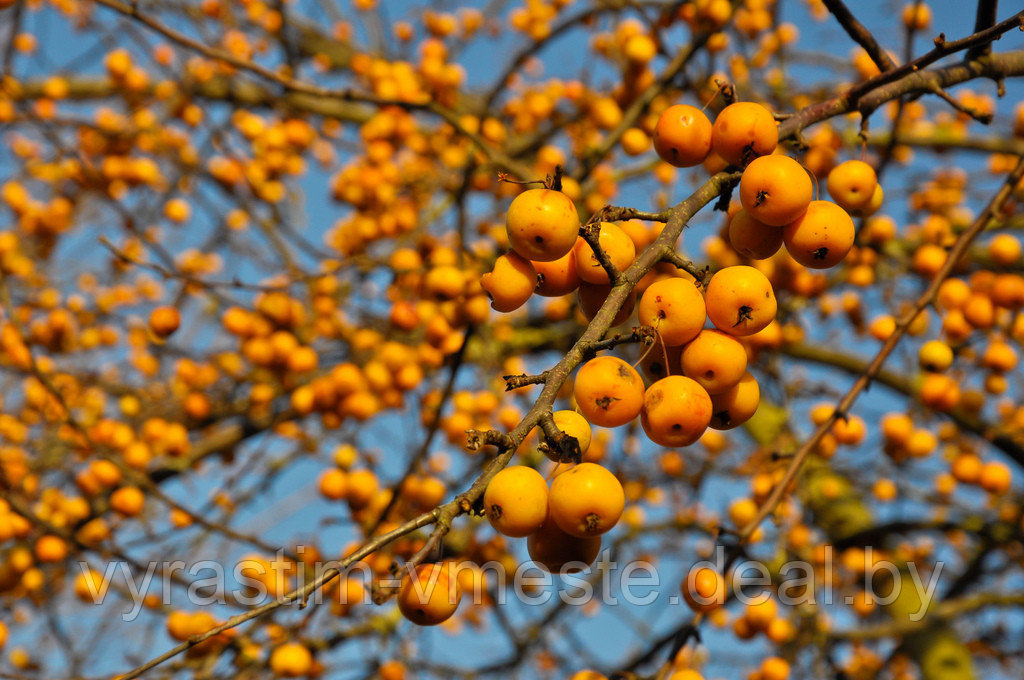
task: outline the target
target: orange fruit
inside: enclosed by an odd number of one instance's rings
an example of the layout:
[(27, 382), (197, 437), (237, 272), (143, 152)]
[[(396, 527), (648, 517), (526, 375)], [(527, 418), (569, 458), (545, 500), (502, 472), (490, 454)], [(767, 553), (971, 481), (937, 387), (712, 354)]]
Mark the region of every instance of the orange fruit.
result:
[(860, 208), (855, 210), (850, 211), (851, 215), (858, 217), (869, 217), (875, 214), (880, 208), (884, 200), (884, 191), (881, 185), (877, 185), (869, 202)]
[(953, 460), (951, 466), (951, 472), (953, 476), (957, 481), (968, 484), (977, 484), (980, 480), (983, 464), (978, 456), (973, 453), (965, 452), (957, 455)]
[(657, 444), (667, 447), (680, 447), (689, 445), (697, 441), (707, 428), (712, 416), (712, 404), (710, 396), (700, 384), (690, 378), (684, 376), (672, 375), (657, 381), (648, 388), (644, 396), (643, 409), (641, 413), (641, 424), (649, 439)]
[(568, 680), (608, 680), (606, 675), (593, 670), (586, 669), (575, 672)]
[(405, 666), (400, 662), (395, 660), (391, 660), (384, 663), (379, 667), (378, 672), (381, 680), (405, 680), (407, 675)]
[(379, 483), (377, 477), (373, 471), (364, 469), (351, 471), (348, 476), (348, 487), (346, 499), (351, 507), (356, 509), (364, 507), (370, 502), (377, 493), (379, 489)]
[(602, 356), (588, 361), (578, 370), (573, 387), (573, 395), (582, 414), (590, 423), (604, 427), (616, 427), (629, 422), (639, 414), (644, 402), (644, 386), (640, 374), (624, 361), (612, 356)]
[(309, 672), (313, 662), (312, 654), (306, 646), (300, 643), (293, 642), (283, 644), (275, 648), (271, 654), (269, 664), (273, 673), (279, 676), (293, 678), (305, 675)]
[[(776, 618), (778, 609), (775, 600), (768, 596), (748, 604), (744, 615), (751, 627), (758, 631), (764, 631), (772, 621)], [(755, 508), (755, 516), (750, 518), (751, 521), (756, 518), (756, 506)], [(745, 526), (745, 524), (736, 526)]]
[(983, 466), (980, 472), (978, 482), (981, 487), (992, 494), (1002, 494), (1007, 492), (1011, 487), (1012, 474), (1008, 466), (1000, 462), (995, 461), (987, 463)]
[(901, 16), (904, 26), (908, 29), (916, 31), (922, 31), (927, 30), (931, 26), (932, 16), (932, 10), (926, 3), (911, 3), (904, 6)]
[(711, 151), (712, 124), (701, 110), (689, 105), (673, 105), (663, 111), (656, 124), (653, 138), (655, 150), (663, 160), (676, 167), (691, 167), (701, 164)]
[(145, 496), (140, 488), (133, 486), (123, 486), (112, 493), (110, 497), (110, 505), (112, 509), (121, 514), (128, 517), (133, 517), (139, 515), (143, 510), (145, 503)]
[(536, 290), (537, 294), (547, 297), (557, 297), (565, 295), (576, 290), (580, 282), (576, 264), (576, 254), (574, 249), (570, 249), (565, 255), (560, 258), (548, 262), (535, 261), (531, 263), (536, 274), (537, 280)]
[(497, 473), (488, 484), (483, 497), (483, 506), (488, 519), (494, 529), (505, 536), (516, 537), (524, 537), (538, 530), (548, 515), (548, 486), (542, 475), (534, 469), (526, 466), (509, 466)]
[[(602, 222), (599, 229), (598, 243), (618, 272), (624, 271), (633, 261), (636, 254), (635, 245), (627, 233), (615, 224), (608, 222)], [(595, 255), (593, 250), (584, 238), (580, 238), (575, 244), (575, 250), (577, 271), (581, 280), (589, 283), (600, 284), (606, 284), (610, 282), (608, 274)]]
[(781, 248), (783, 241), (783, 230), (777, 227), (766, 224), (754, 218), (745, 209), (740, 209), (730, 220), (727, 233), (730, 245), (740, 254), (755, 260), (767, 259), (773, 255)]
[(441, 563), (417, 565), (412, 574), (405, 575), (397, 599), (399, 610), (407, 619), (419, 625), (428, 626), (440, 624), (452, 616), (457, 609), (461, 598), (457, 580), (450, 578), (449, 570)]
[(156, 308), (151, 311), (149, 319), (149, 326), (154, 335), (161, 338), (165, 338), (171, 335), (179, 328), (181, 319), (179, 311), (175, 307), (167, 306), (162, 306)]
[(678, 370), (683, 346), (666, 346), (664, 350), (656, 346), (645, 352), (640, 365), (643, 372), (650, 382), (654, 382), (663, 378)]
[(58, 536), (51, 534), (46, 534), (39, 537), (36, 541), (34, 549), (36, 560), (41, 563), (50, 563), (63, 561), (67, 557), (68, 549), (66, 542)]
[(581, 454), (585, 454), (590, 447), (592, 436), (592, 431), (590, 425), (582, 415), (572, 410), (561, 410), (553, 412), (552, 417), (557, 428), (566, 434), (573, 437), (577, 440)]
[(480, 285), (491, 297), (491, 306), (497, 311), (505, 313), (510, 312), (525, 304), (532, 294), (537, 284), (537, 276), (532, 264), (513, 250), (497, 258), (492, 271), (481, 275)]
[(563, 572), (572, 573), (581, 571), (594, 562), (600, 550), (602, 539), (599, 535), (582, 538), (571, 535), (565, 532), (549, 517), (538, 531), (532, 534), (527, 541), (527, 549), (531, 559), (552, 574)]
[[(593, 319), (605, 302), (611, 290), (610, 284), (597, 284), (580, 281), (577, 291), (577, 300), (581, 314), (589, 321)], [(617, 326), (628, 320), (632, 313), (636, 303), (634, 295), (630, 294), (611, 322), (612, 327)]]
[(705, 292), (705, 299), (708, 317), (717, 328), (731, 335), (740, 336), (752, 335), (765, 328), (775, 317), (777, 310), (777, 302), (770, 282), (760, 271), (748, 266), (741, 265), (723, 268), (712, 277)]
[(706, 321), (705, 300), (692, 281), (682, 278), (675, 277), (653, 282), (644, 292), (640, 300), (637, 314), (639, 323), (655, 328), (667, 346), (677, 346), (685, 344), (697, 336)]
[(681, 669), (673, 672), (668, 676), (668, 680), (704, 680), (704, 676), (695, 670), (691, 669)]
[(995, 236), (989, 243), (988, 247), (990, 256), (998, 264), (1004, 266), (1009, 266), (1014, 264), (1021, 258), (1022, 248), (1020, 241), (1016, 237), (1011, 234), (1002, 233)]
[(506, 216), (506, 227), (510, 244), (513, 250), (525, 259), (536, 261), (551, 261), (559, 259), (572, 249), (576, 242), (580, 227), (578, 214), (573, 201), (561, 192), (549, 189), (529, 189), (520, 194), (512, 201)]
[(553, 480), (548, 500), (551, 519), (567, 534), (581, 538), (596, 536), (605, 533), (616, 525), (625, 507), (625, 497), (622, 485), (612, 473), (601, 465), (587, 462), (579, 464), (560, 474)]
[(831, 267), (842, 261), (853, 246), (855, 235), (855, 226), (849, 215), (843, 208), (829, 201), (812, 201), (803, 214), (785, 227), (783, 234), (787, 250), (796, 261), (811, 269), (823, 269)]
[(878, 183), (875, 171), (869, 164), (859, 160), (852, 160), (841, 163), (828, 173), (827, 184), (828, 192), (834, 202), (848, 212), (862, 210), (870, 204)]
[[(77, 575), (73, 588), (76, 596), (80, 601), (91, 604), (101, 604), (109, 587), (109, 581), (104, 580), (103, 576), (98, 572), (90, 568)], [(0, 647), (2, 647), (2, 641), (0, 641)]]
[(682, 595), (690, 607), (696, 611), (707, 613), (724, 604), (726, 595), (725, 579), (714, 570), (708, 567), (700, 567), (691, 570), (681, 585)]
[(774, 151), (778, 143), (778, 127), (770, 111), (759, 104), (748, 102), (737, 102), (726, 107), (718, 115), (712, 127), (712, 150), (731, 164), (741, 166), (753, 158), (770, 154)]
[(730, 335), (713, 329), (704, 329), (690, 342), (684, 346), (681, 356), (681, 367), (684, 375), (696, 381), (712, 396), (727, 391), (739, 382), (746, 372), (747, 362), (747, 354), (743, 344)]
[(921, 368), (927, 371), (938, 372), (942, 372), (948, 369), (952, 364), (954, 357), (953, 351), (947, 343), (939, 340), (933, 340), (925, 343), (920, 347), (918, 357), (919, 364)]
[(813, 198), (813, 186), (808, 172), (794, 159), (781, 155), (772, 155), (755, 158), (745, 169), (740, 180), (740, 200), (744, 210), (753, 218), (767, 225), (781, 227), (794, 221), (806, 211)]
[(348, 476), (345, 471), (337, 468), (331, 468), (324, 471), (320, 476), (318, 482), (319, 492), (326, 498), (332, 500), (340, 500), (346, 497), (348, 490)]
[(788, 680), (790, 673), (790, 664), (780, 657), (773, 656), (765, 659), (761, 664), (760, 673), (761, 680)]

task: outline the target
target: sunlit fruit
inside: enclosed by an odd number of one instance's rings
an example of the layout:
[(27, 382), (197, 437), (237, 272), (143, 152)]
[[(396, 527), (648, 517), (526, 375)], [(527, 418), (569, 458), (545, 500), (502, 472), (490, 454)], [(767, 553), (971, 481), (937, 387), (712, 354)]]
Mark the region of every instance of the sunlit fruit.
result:
[(778, 144), (778, 127), (770, 111), (759, 104), (750, 102), (737, 102), (728, 106), (718, 114), (712, 128), (712, 150), (731, 164), (741, 166), (760, 156), (771, 154)]
[(711, 151), (712, 131), (712, 124), (701, 110), (689, 105), (673, 105), (663, 111), (655, 127), (653, 140), (656, 151), (662, 159), (676, 167), (691, 167), (701, 164)]
[(536, 272), (529, 260), (523, 258), (513, 250), (497, 258), (493, 270), (481, 276), (481, 285), (491, 298), (492, 307), (498, 312), (511, 312), (525, 304), (535, 290), (537, 283)]
[(573, 394), (581, 413), (590, 423), (605, 427), (615, 427), (623, 425), (639, 415), (644, 399), (644, 385), (641, 377), (635, 369), (623, 360), (612, 356), (601, 356), (587, 362), (578, 370), (573, 387)]
[(559, 474), (553, 480), (548, 498), (551, 518), (562, 530), (571, 535), (582, 538), (600, 535), (612, 529), (618, 521), (625, 506), (625, 497), (621, 483), (609, 470), (595, 463), (581, 463)]
[(639, 323), (655, 328), (665, 345), (676, 346), (685, 344), (698, 335), (706, 320), (705, 300), (692, 281), (682, 278), (669, 278), (653, 282), (644, 292), (639, 303), (637, 313)]
[(641, 424), (648, 438), (659, 445), (669, 447), (678, 447), (687, 446), (697, 441), (709, 425), (712, 413), (712, 402), (707, 392), (700, 384), (688, 377), (677, 375), (671, 375), (654, 383), (646, 390), (641, 415)]
[[(633, 262), (636, 252), (634, 243), (624, 231), (615, 224), (608, 222), (602, 222), (599, 228), (598, 243), (603, 252), (607, 255), (610, 263), (619, 272), (623, 271)], [(589, 244), (582, 237), (575, 245), (576, 262), (578, 275), (582, 281), (597, 284), (606, 284), (610, 282), (609, 275)]]
[(506, 214), (506, 227), (510, 245), (524, 259), (536, 261), (552, 261), (561, 258), (574, 247), (579, 230), (579, 218), (574, 203), (562, 192), (549, 189), (530, 189), (518, 195), (512, 202)]
[(853, 246), (855, 235), (855, 227), (848, 213), (836, 204), (828, 201), (811, 201), (804, 214), (784, 228), (784, 240), (787, 250), (796, 261), (811, 269), (822, 269), (834, 266), (843, 260)]
[(776, 253), (781, 247), (783, 243), (783, 230), (778, 227), (766, 224), (754, 218), (745, 209), (740, 209), (730, 220), (727, 232), (730, 244), (736, 251), (745, 256), (755, 260), (767, 259)]
[(712, 277), (705, 292), (705, 299), (708, 317), (717, 328), (731, 335), (740, 336), (752, 335), (766, 327), (775, 317), (777, 310), (777, 302), (770, 282), (761, 272), (749, 266), (740, 265), (721, 269)]
[(828, 173), (827, 186), (829, 194), (834, 202), (848, 212), (862, 210), (870, 203), (878, 185), (877, 177), (874, 168), (861, 160), (852, 160), (841, 163)]
[(797, 161), (782, 155), (772, 155), (753, 159), (743, 172), (740, 183), (740, 198), (743, 208), (750, 216), (764, 224), (779, 227), (789, 224), (801, 216), (807, 209), (813, 198), (813, 187), (809, 174)]
[(529, 535), (540, 528), (547, 516), (548, 508), (548, 486), (542, 475), (533, 468), (523, 466), (511, 466), (503, 469), (489, 482), (484, 494), (483, 505), (487, 518), (496, 531), (509, 537), (521, 537)]
[(699, 383), (712, 396), (726, 391), (738, 383), (745, 373), (747, 365), (747, 353), (743, 345), (731, 335), (712, 329), (704, 329), (690, 342), (685, 345), (681, 354), (681, 367), (683, 374)]
[(402, 614), (412, 622), (422, 626), (430, 626), (440, 624), (452, 616), (458, 608), (461, 596), (457, 580), (450, 578), (449, 570), (441, 563), (417, 565), (411, 574), (405, 574), (397, 597), (398, 607)]

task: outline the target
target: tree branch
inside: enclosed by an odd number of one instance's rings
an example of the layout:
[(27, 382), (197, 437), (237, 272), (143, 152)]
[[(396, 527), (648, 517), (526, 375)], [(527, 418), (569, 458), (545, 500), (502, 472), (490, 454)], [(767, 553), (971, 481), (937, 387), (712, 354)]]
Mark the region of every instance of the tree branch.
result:
[(853, 15), (841, 0), (823, 0), (824, 5), (830, 11), (850, 37), (865, 50), (880, 71), (885, 72), (895, 68), (896, 66), (889, 54), (880, 46), (871, 32), (858, 20)]

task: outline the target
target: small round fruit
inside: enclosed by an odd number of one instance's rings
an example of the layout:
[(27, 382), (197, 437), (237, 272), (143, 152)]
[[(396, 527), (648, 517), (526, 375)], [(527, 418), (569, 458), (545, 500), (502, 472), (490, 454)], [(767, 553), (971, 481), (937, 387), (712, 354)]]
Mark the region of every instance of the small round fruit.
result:
[(997, 495), (1004, 494), (1010, 490), (1012, 483), (1012, 473), (1008, 466), (998, 461), (992, 461), (984, 465), (980, 472), (978, 482), (981, 487), (990, 493)]
[(884, 190), (880, 184), (875, 187), (871, 200), (859, 209), (850, 211), (851, 216), (866, 218), (870, 217), (878, 211), (884, 201)]
[(348, 475), (344, 470), (337, 468), (329, 468), (320, 475), (318, 482), (318, 487), (321, 494), (326, 498), (330, 500), (341, 500), (345, 498), (348, 492)]
[(535, 261), (531, 263), (535, 271), (537, 279), (536, 294), (547, 297), (559, 297), (575, 291), (579, 285), (579, 277), (577, 272), (575, 250), (571, 250), (562, 257), (548, 262)]
[(707, 428), (712, 414), (712, 401), (706, 390), (695, 381), (685, 376), (672, 375), (655, 382), (646, 390), (641, 418), (642, 427), (650, 440), (664, 447), (680, 447), (687, 446), (697, 441)]
[(740, 254), (755, 260), (767, 259), (773, 255), (781, 248), (783, 241), (783, 232), (780, 228), (766, 224), (754, 218), (745, 209), (740, 209), (729, 222), (728, 235), (730, 245)]
[(738, 102), (728, 106), (719, 113), (712, 127), (712, 150), (731, 164), (741, 166), (753, 158), (770, 154), (774, 151), (778, 143), (778, 127), (770, 111), (759, 104), (748, 102)]
[(654, 131), (654, 146), (659, 156), (668, 163), (676, 167), (691, 167), (701, 164), (711, 151), (712, 125), (708, 118), (701, 110), (689, 105), (672, 105), (661, 114)]
[(677, 346), (685, 344), (697, 336), (706, 321), (706, 314), (704, 298), (693, 282), (683, 278), (675, 277), (653, 282), (644, 292), (640, 300), (638, 310), (638, 322), (656, 329), (667, 346)]
[(110, 507), (118, 513), (127, 517), (131, 517), (138, 516), (143, 510), (145, 503), (145, 496), (142, 490), (135, 486), (130, 485), (121, 487), (113, 492), (110, 497)]
[(735, 336), (745, 336), (754, 334), (768, 326), (775, 317), (777, 310), (777, 303), (771, 284), (765, 275), (752, 267), (740, 265), (722, 268), (710, 279), (705, 294), (708, 317), (718, 329)]
[(169, 306), (161, 306), (152, 310), (149, 319), (149, 326), (154, 335), (160, 338), (165, 338), (171, 335), (179, 328), (181, 319), (179, 311), (175, 307)]
[(983, 466), (981, 459), (977, 454), (970, 452), (963, 452), (958, 454), (953, 460), (951, 464), (951, 472), (954, 478), (958, 481), (967, 484), (974, 484), (978, 483)]
[(703, 676), (698, 671), (691, 669), (681, 669), (673, 672), (668, 678), (668, 680), (705, 680)]
[(926, 3), (910, 3), (904, 6), (901, 17), (905, 27), (910, 30), (920, 31), (927, 30), (931, 26), (932, 16), (932, 10)]
[(526, 466), (509, 466), (498, 472), (488, 485), (484, 493), (483, 504), (487, 518), (496, 531), (508, 537), (522, 537), (527, 536), (540, 528), (546, 518), (548, 509), (548, 486), (542, 475), (534, 469)]
[(575, 246), (580, 224), (577, 211), (571, 199), (561, 192), (549, 189), (530, 189), (516, 196), (509, 207), (506, 217), (506, 227), (510, 245), (523, 258), (536, 261), (550, 261), (560, 259)]
[[(620, 272), (624, 271), (633, 261), (636, 254), (635, 245), (627, 233), (615, 224), (608, 222), (602, 222), (599, 229), (598, 240), (600, 246), (616, 269)], [(592, 248), (585, 239), (581, 238), (575, 244), (576, 263), (579, 276), (583, 281), (598, 284), (608, 284), (610, 280), (607, 272), (596, 257)]]
[(283, 644), (275, 648), (271, 654), (269, 664), (274, 674), (283, 677), (296, 678), (307, 674), (312, 666), (313, 660), (310, 650), (301, 643), (294, 642)]
[(790, 255), (798, 262), (809, 268), (816, 269), (823, 269), (831, 267), (842, 261), (853, 245), (855, 237), (855, 227), (849, 215), (844, 209), (831, 201), (811, 201), (805, 213), (783, 229), (784, 242)]
[(938, 372), (944, 372), (952, 365), (954, 358), (953, 350), (947, 343), (940, 340), (933, 340), (927, 342), (922, 345), (919, 351), (919, 364), (921, 368), (927, 371)]
[(581, 571), (595, 561), (600, 550), (602, 540), (601, 536), (593, 536), (582, 538), (573, 536), (565, 532), (549, 517), (542, 527), (527, 539), (527, 548), (530, 558), (550, 573), (560, 573), (564, 568), (567, 574)]
[(771, 155), (754, 159), (745, 169), (740, 180), (740, 199), (743, 207), (752, 217), (765, 224), (780, 227), (791, 223), (806, 211), (813, 198), (813, 186), (808, 172), (794, 159), (781, 155)]
[(643, 129), (634, 127), (626, 130), (621, 137), (621, 145), (625, 153), (630, 156), (638, 156), (643, 154), (651, 147), (651, 139)]
[(752, 374), (747, 371), (737, 384), (725, 392), (712, 396), (712, 415), (710, 427), (717, 430), (729, 430), (745, 423), (758, 410), (760, 393), (758, 383)]
[(407, 619), (419, 625), (428, 626), (440, 624), (452, 616), (458, 608), (461, 596), (456, 579), (450, 578), (448, 569), (441, 563), (417, 565), (413, 573), (405, 576), (397, 597), (398, 605), (401, 612)]
[(623, 487), (614, 474), (602, 466), (594, 463), (581, 463), (558, 475), (552, 483), (548, 499), (551, 519), (567, 534), (582, 538), (601, 535), (614, 527), (624, 510), (625, 502)]
[(764, 680), (789, 680), (791, 670), (789, 663), (780, 657), (773, 656), (765, 659), (762, 663), (760, 669), (760, 677)]
[(690, 342), (684, 347), (681, 356), (681, 368), (684, 375), (696, 381), (711, 395), (723, 393), (737, 384), (746, 372), (747, 362), (747, 353), (743, 345), (731, 335), (712, 329), (704, 329)]
[(616, 427), (628, 423), (638, 415), (643, 405), (644, 395), (643, 381), (639, 373), (623, 360), (612, 356), (602, 356), (589, 361), (580, 368), (576, 376), (573, 389), (574, 398), (582, 414), (590, 423), (604, 427)]
[(491, 307), (500, 312), (510, 312), (520, 307), (529, 299), (537, 285), (536, 273), (531, 263), (513, 250), (497, 258), (492, 271), (481, 275), (481, 287), (491, 296)]
[(34, 548), (35, 557), (38, 562), (43, 563), (52, 563), (59, 562), (65, 559), (68, 553), (68, 548), (66, 542), (58, 536), (51, 534), (46, 534), (39, 537), (36, 541)]
[(655, 382), (677, 371), (680, 361), (682, 346), (666, 346), (663, 351), (660, 347), (653, 347), (649, 352), (645, 351), (639, 366), (649, 382)]
[[(610, 284), (594, 284), (580, 281), (577, 292), (577, 299), (580, 311), (588, 321), (593, 319), (605, 302), (611, 290)], [(635, 295), (629, 294), (611, 322), (611, 327), (617, 326), (628, 320), (631, 315), (636, 304)]]
[(575, 672), (568, 680), (608, 680), (607, 676), (597, 671), (587, 669), (586, 669)]
[(559, 410), (552, 413), (554, 422), (557, 428), (566, 434), (573, 437), (577, 440), (581, 454), (585, 454), (589, 448), (592, 436), (592, 432), (589, 422), (579, 413), (572, 410)]
[(682, 595), (689, 606), (695, 611), (707, 613), (724, 604), (726, 595), (726, 587), (724, 578), (713, 569), (706, 567), (700, 567), (691, 570), (681, 585)]
[(827, 188), (832, 200), (846, 211), (851, 212), (863, 209), (869, 204), (878, 185), (876, 171), (868, 164), (859, 160), (850, 160), (840, 164), (829, 172), (827, 180)]

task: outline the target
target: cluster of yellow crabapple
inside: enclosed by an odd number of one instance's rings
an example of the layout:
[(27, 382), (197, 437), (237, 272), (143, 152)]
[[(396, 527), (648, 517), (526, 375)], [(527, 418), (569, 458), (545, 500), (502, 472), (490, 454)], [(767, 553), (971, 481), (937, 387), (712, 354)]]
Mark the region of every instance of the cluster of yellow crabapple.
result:
[[(574, 409), (553, 412), (555, 427), (577, 441), (581, 454), (589, 448), (592, 425), (615, 428), (638, 418), (649, 440), (664, 447), (686, 447), (697, 441), (709, 427), (722, 430), (738, 427), (755, 414), (761, 397), (757, 381), (747, 369), (748, 353), (740, 339), (762, 332), (776, 317), (777, 303), (770, 280), (754, 266), (739, 265), (722, 268), (704, 282), (681, 270), (645, 277), (626, 298), (611, 325), (623, 324), (635, 311), (639, 325), (652, 329), (655, 339), (643, 360), (651, 385), (627, 361), (605, 354), (583, 363), (573, 382)], [(771, 258), (784, 244), (792, 257), (807, 268), (824, 269), (841, 262), (854, 243), (854, 226), (850, 215), (867, 216), (878, 210), (883, 196), (873, 169), (863, 161), (846, 161), (829, 173), (828, 190), (834, 201), (815, 200), (812, 177), (796, 160), (776, 152), (779, 131), (773, 114), (759, 104), (741, 102), (728, 105), (712, 124), (702, 111), (686, 104), (669, 107), (658, 121), (653, 138), (660, 158), (679, 168), (706, 164), (712, 154), (719, 156), (710, 167), (742, 166), (739, 189), (741, 207), (729, 220), (728, 237), (735, 250), (752, 259)], [(526, 189), (512, 201), (505, 219), (510, 249), (480, 281), (499, 313), (521, 308), (534, 293), (553, 298), (576, 292), (580, 310), (588, 320), (595, 316), (614, 287), (609, 270), (625, 271), (638, 255), (635, 241), (622, 225), (601, 221), (595, 235), (605, 262), (581, 233), (581, 223), (573, 201), (555, 188)], [(526, 537), (529, 557), (550, 572), (578, 570), (592, 563), (601, 549), (601, 536), (615, 526), (625, 509), (624, 487), (610, 470), (592, 461), (556, 467), (550, 485), (536, 469), (520, 464), (498, 471), (483, 495), (484, 512), (495, 530), (507, 537)], [(408, 619), (425, 626), (443, 622), (455, 612), (460, 596), (458, 580), (447, 563), (418, 565), (399, 593), (399, 608)]]

